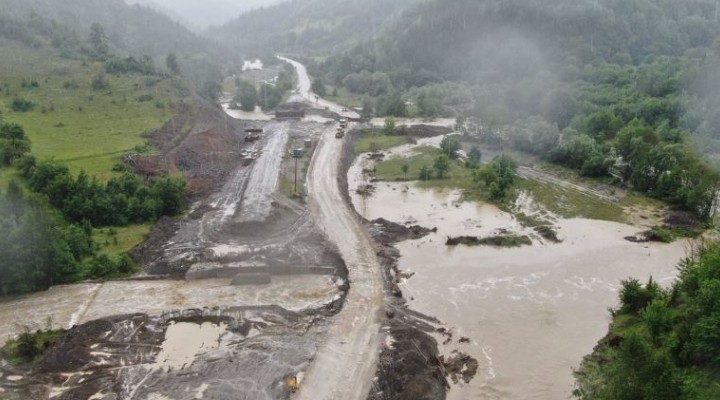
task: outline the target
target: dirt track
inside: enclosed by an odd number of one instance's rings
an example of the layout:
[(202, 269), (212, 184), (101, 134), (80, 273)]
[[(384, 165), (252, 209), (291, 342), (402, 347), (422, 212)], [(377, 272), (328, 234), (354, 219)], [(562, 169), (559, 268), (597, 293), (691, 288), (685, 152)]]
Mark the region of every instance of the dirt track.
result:
[[(316, 220), (330, 240), (335, 243), (348, 268), (351, 288), (347, 296), (343, 310), (331, 320), (327, 338), (316, 354), (315, 359), (306, 373), (295, 398), (318, 400), (365, 400), (369, 393), (376, 368), (381, 340), (380, 331), (384, 301), (382, 269), (374, 252), (373, 244), (350, 205), (345, 200), (338, 183), (344, 141), (334, 138), (334, 127), (330, 126), (324, 133), (318, 144), (308, 172), (307, 187), (310, 208)], [(298, 96), (311, 102), (310, 81), (304, 66), (292, 60), (281, 58), (295, 67), (299, 78)], [(343, 111), (343, 107), (318, 98), (316, 104), (350, 117), (357, 117), (356, 113)]]
[(344, 200), (337, 183), (342, 145), (342, 141), (334, 138), (333, 132), (330, 128), (320, 141), (308, 173), (308, 189), (311, 209), (328, 236), (336, 244), (348, 267), (351, 285), (343, 311), (332, 319), (327, 341), (322, 345), (305, 377), (296, 398), (318, 400), (329, 399), (363, 400), (367, 398), (375, 371), (381, 337), (380, 330), (384, 295), (381, 271), (372, 243), (351, 208)]

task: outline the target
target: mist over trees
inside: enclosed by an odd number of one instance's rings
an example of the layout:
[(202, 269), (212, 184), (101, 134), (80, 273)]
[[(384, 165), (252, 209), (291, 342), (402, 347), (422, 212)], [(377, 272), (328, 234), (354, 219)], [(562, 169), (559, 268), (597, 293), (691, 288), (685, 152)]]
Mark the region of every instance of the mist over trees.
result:
[(324, 55), (345, 50), (355, 44), (363, 41), (381, 31), (384, 25), (406, 7), (423, 2), (423, 0), (397, 0), (393, 1), (375, 0), (290, 0), (271, 7), (261, 8), (242, 15), (222, 26), (207, 30), (207, 34), (248, 57), (259, 57), (268, 58), (278, 52), (293, 52), (305, 55)]
[(207, 81), (219, 82), (222, 78), (221, 65), (225, 53), (212, 41), (198, 35), (161, 13), (145, 7), (129, 6), (122, 0), (76, 0), (65, 2), (46, 0), (0, 0), (0, 36), (21, 41), (32, 46), (47, 46), (55, 48), (61, 56), (68, 58), (86, 58), (105, 62), (112, 54), (122, 59), (132, 57), (138, 60), (147, 57), (162, 66), (170, 53), (175, 54), (176, 60), (183, 68), (184, 77), (199, 91)]

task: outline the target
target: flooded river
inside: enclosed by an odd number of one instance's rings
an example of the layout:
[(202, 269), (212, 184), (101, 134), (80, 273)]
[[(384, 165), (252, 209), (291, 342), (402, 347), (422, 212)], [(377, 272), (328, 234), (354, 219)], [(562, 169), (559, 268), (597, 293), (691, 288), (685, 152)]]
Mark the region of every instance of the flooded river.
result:
[(132, 313), (142, 313), (158, 315), (166, 311), (199, 308), (250, 306), (273, 304), (294, 311), (318, 307), (333, 301), (340, 293), (330, 276), (310, 275), (274, 276), (270, 285), (230, 286), (230, 280), (217, 279), (184, 281), (126, 281), (58, 286), (46, 291), (0, 302), (0, 340), (4, 341), (20, 332), (20, 326), (27, 325), (32, 329), (45, 328), (48, 320), (53, 327), (65, 328), (103, 317)]
[[(533, 246), (511, 249), (485, 247), (445, 246), (447, 237), (460, 235), (487, 236), (501, 228), (523, 234), (530, 234), (512, 216), (491, 205), (460, 202), (460, 191), (421, 190), (412, 184), (378, 183), (372, 197), (363, 198), (353, 193), (353, 201), (357, 210), (368, 219), (383, 217), (392, 221), (439, 228), (437, 232), (419, 240), (406, 241), (397, 245), (402, 255), (399, 268), (417, 273), (400, 286), (413, 309), (438, 318), (454, 331), (454, 341), (441, 350), (446, 354), (455, 349), (468, 353), (480, 361), (478, 376), (469, 385), (452, 387), (448, 399), (569, 399), (574, 382), (572, 371), (606, 333), (609, 320), (608, 307), (616, 306), (620, 281), (632, 276), (644, 280), (651, 276), (664, 284), (671, 283), (676, 274), (675, 265), (686, 253), (686, 244), (637, 244), (626, 241), (624, 237), (638, 232), (636, 227), (615, 223), (582, 219), (558, 220), (556, 224), (562, 244), (545, 244), (535, 237)], [(360, 165), (351, 168), (349, 179), (351, 192), (362, 182)], [(456, 341), (464, 336), (470, 339), (470, 344), (461, 344)]]

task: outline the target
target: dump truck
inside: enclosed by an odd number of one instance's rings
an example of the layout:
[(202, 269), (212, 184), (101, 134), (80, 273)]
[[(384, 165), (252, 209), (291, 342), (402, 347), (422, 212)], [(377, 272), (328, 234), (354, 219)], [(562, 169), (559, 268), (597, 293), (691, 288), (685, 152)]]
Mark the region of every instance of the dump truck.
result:
[(345, 118), (341, 118), (339, 121), (341, 129), (342, 128), (347, 128), (348, 124), (348, 120)]

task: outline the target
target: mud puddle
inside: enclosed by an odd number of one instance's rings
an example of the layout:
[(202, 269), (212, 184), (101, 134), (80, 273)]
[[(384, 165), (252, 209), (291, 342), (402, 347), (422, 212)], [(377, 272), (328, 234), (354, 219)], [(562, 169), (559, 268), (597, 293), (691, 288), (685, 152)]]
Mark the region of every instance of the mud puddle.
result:
[(156, 358), (156, 363), (158, 367), (167, 371), (171, 369), (183, 369), (187, 366), (191, 365), (197, 354), (219, 347), (222, 340), (221, 336), (226, 332), (227, 327), (223, 324), (218, 325), (210, 322), (205, 322), (201, 324), (182, 322), (177, 323), (173, 323), (168, 327), (159, 353)]
[(400, 285), (412, 309), (438, 318), (452, 330), (452, 339), (438, 335), (438, 342), (445, 343), (441, 352), (448, 355), (454, 350), (470, 354), (480, 361), (478, 375), (468, 384), (460, 383), (448, 392), (448, 399), (569, 399), (573, 384), (572, 370), (606, 332), (609, 321), (608, 307), (616, 306), (620, 281), (632, 276), (644, 280), (650, 276), (664, 284), (672, 282), (676, 275), (675, 265), (685, 255), (686, 243), (640, 245), (627, 242), (623, 237), (637, 232), (637, 227), (602, 221), (578, 219), (554, 221), (562, 243), (556, 244), (545, 243), (537, 236), (533, 237), (533, 246), (510, 249), (486, 247), (446, 246), (447, 237), (460, 235), (487, 236), (504, 229), (521, 234), (532, 234), (510, 214), (490, 205), (460, 202), (460, 191), (425, 190), (408, 183), (377, 183), (373, 196), (363, 197), (354, 194), (355, 185), (364, 183), (358, 163), (350, 170), (349, 185), (355, 207), (366, 219), (384, 218), (402, 224), (415, 224), (439, 230), (421, 239), (402, 242), (396, 245), (402, 256), (399, 262), (400, 270), (415, 272), (414, 276)]

